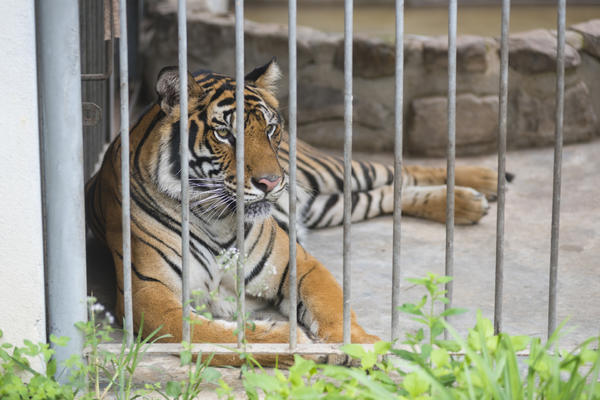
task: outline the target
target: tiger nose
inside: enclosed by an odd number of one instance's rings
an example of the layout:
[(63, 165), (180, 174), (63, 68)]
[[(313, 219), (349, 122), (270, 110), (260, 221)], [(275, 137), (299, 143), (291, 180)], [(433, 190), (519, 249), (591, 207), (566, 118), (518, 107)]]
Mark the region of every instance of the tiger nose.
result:
[(252, 177), (253, 184), (259, 189), (265, 193), (268, 193), (274, 189), (281, 180), (282, 178), (281, 176), (273, 175), (267, 175), (257, 179)]

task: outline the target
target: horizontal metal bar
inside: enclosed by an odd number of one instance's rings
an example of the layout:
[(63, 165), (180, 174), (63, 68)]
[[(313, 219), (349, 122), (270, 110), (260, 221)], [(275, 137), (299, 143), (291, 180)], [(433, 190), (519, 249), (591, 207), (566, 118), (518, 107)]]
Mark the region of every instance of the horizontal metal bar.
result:
[[(342, 350), (343, 344), (327, 343), (297, 344), (295, 351), (290, 351), (288, 343), (248, 343), (246, 346), (246, 353), (255, 354), (275, 355), (280, 354), (316, 355), (337, 354), (345, 354)], [(193, 343), (190, 350), (192, 354), (216, 354), (214, 355), (239, 353), (236, 343)], [(162, 354), (179, 355), (182, 350), (189, 350), (180, 343), (157, 343), (148, 346), (144, 354)], [(117, 354), (122, 350), (122, 345), (116, 343), (112, 344), (99, 344), (99, 350)], [(413, 352), (413, 350), (420, 351), (418, 347), (414, 350), (411, 346), (405, 345), (399, 345), (394, 348)], [(372, 344), (361, 344), (365, 351), (374, 351), (374, 345)], [(520, 357), (530, 356), (528, 351), (520, 351), (515, 354)], [(463, 356), (465, 352), (451, 352), (450, 355)], [(93, 351), (89, 347), (83, 350), (86, 355)], [(126, 348), (125, 353), (129, 352)]]

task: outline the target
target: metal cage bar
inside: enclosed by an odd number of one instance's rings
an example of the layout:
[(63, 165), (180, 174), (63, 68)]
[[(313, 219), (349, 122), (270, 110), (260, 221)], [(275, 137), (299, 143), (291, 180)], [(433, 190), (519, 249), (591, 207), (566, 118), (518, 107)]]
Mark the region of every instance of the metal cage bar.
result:
[(182, 255), (182, 340), (185, 342), (190, 342), (191, 336), (189, 319), (191, 310), (190, 299), (190, 269), (189, 265), (190, 253), (190, 236), (189, 221), (190, 215), (189, 198), (189, 175), (188, 128), (188, 81), (187, 58), (187, 25), (186, 0), (178, 0), (177, 20), (178, 24), (178, 53), (180, 88), (180, 146), (179, 150), (180, 154), (181, 178), (181, 211), (182, 221), (181, 225)]
[[(454, 208), (455, 176), (454, 172), (455, 160), (455, 139), (456, 117), (456, 43), (457, 21), (457, 0), (450, 0), (448, 8), (448, 100), (447, 104), (448, 124), (447, 165), (447, 188), (446, 221), (446, 239), (445, 276), (453, 276), (454, 272)], [(453, 289), (452, 281), (445, 284), (446, 296), (449, 301), (445, 305), (445, 309), (452, 307)]]
[[(36, 2), (38, 81), (40, 98), (41, 156), (43, 187), (44, 229), (47, 289), (48, 332), (57, 336), (69, 336), (72, 340), (64, 347), (52, 345), (58, 365), (74, 354), (82, 354), (84, 339), (82, 333), (73, 325), (77, 322), (87, 320), (86, 300), (85, 237), (82, 118), (81, 109), (82, 102), (80, 72), (79, 9), (77, 0), (58, 0), (53, 2)], [(66, 373), (56, 377), (63, 383), (69, 378)]]
[(392, 283), (392, 305), (391, 340), (400, 339), (400, 288), (401, 268), (400, 264), (401, 258), (401, 217), (402, 209), (401, 205), (402, 189), (402, 182), (403, 120), (403, 90), (404, 58), (404, 0), (396, 0), (395, 5), (395, 18), (396, 22), (395, 39), (395, 49), (396, 53), (395, 66), (395, 143), (394, 152), (395, 156), (394, 167), (394, 203), (393, 228)]
[(289, 135), (289, 210), (289, 319), (290, 335), (289, 339), (290, 351), (295, 351), (297, 343), (297, 276), (296, 253), (297, 230), (296, 229), (296, 205), (297, 201), (296, 180), (296, 174), (297, 168), (296, 161), (297, 113), (297, 57), (296, 34), (296, 0), (289, 0), (288, 22), (289, 36), (289, 118), (288, 129)]
[(120, 0), (119, 8), (120, 38), (119, 42), (120, 82), (120, 119), (121, 141), (121, 179), (122, 201), (123, 273), (124, 304), (125, 328), (128, 346), (133, 343), (132, 293), (131, 272), (131, 236), (130, 213), (130, 187), (129, 172), (130, 168), (129, 157), (129, 101), (128, 70), (127, 11), (126, 0)]
[(561, 180), (562, 158), (563, 133), (564, 95), (565, 75), (564, 71), (565, 67), (565, 36), (566, 0), (558, 0), (557, 25), (557, 56), (556, 89), (555, 132), (555, 145), (554, 154), (553, 177), (552, 219), (551, 226), (551, 247), (549, 277), (548, 333), (549, 338), (556, 328), (557, 320), (557, 295), (558, 261), (559, 228), (560, 212)]
[[(289, 292), (290, 300), (289, 321), (290, 329), (289, 344), (245, 344), (245, 307), (244, 242), (245, 238), (244, 191), (244, 21), (243, 0), (235, 0), (235, 13), (236, 145), (236, 169), (238, 177), (236, 191), (237, 303), (238, 345), (250, 351), (265, 353), (335, 354), (340, 352), (340, 344), (297, 344), (296, 229), (296, 194), (297, 94), (296, 0), (289, 0), (289, 207)], [(344, 183), (343, 286), (343, 344), (351, 343), (351, 257), (351, 200), (352, 181), (351, 168), (352, 146), (352, 90), (353, 0), (344, 0)], [(395, 7), (396, 26), (395, 131), (392, 303), (391, 339), (397, 339), (400, 335), (399, 313), (402, 175), (404, 39), (404, 0), (396, 0)], [(189, 265), (188, 94), (186, 0), (178, 0), (178, 26), (180, 94), (180, 135), (182, 214), (182, 265), (183, 341), (190, 341)], [(120, 26), (121, 154), (121, 179), (123, 203), (123, 263), (125, 310), (125, 326), (128, 344), (133, 340), (131, 285), (130, 201), (129, 188), (129, 119), (126, 8), (126, 0), (120, 0)], [(501, 331), (504, 255), (505, 170), (508, 87), (508, 33), (510, 13), (510, 0), (503, 0), (502, 9), (498, 144), (498, 195), (494, 327), (496, 332)], [(555, 150), (548, 325), (548, 336), (556, 329), (556, 300), (562, 147), (564, 90), (565, 0), (559, 0), (558, 15)], [(453, 275), (454, 257), (454, 215), (456, 120), (456, 68), (457, 0), (450, 0), (448, 8), (448, 104), (446, 241), (445, 275)], [(223, 348), (216, 344), (194, 345), (195, 351), (231, 352), (236, 350)], [(156, 345), (159, 352), (175, 351), (180, 344)], [(446, 288), (449, 301), (445, 308), (452, 306), (452, 283), (447, 283)]]
[(236, 242), (238, 254), (237, 263), (237, 305), (238, 345), (243, 346), (245, 339), (245, 290), (244, 261), (245, 257), (244, 242), (244, 209), (243, 204), (245, 175), (244, 154), (244, 36), (244, 21), (243, 0), (235, 0), (235, 68), (236, 90), (235, 94), (236, 104), (236, 166), (237, 188), (236, 194), (237, 210), (237, 238)]
[(352, 103), (353, 99), (352, 90), (352, 55), (353, 33), (353, 0), (345, 0), (344, 5), (344, 121), (345, 125), (344, 138), (344, 187), (343, 196), (344, 200), (343, 217), (343, 344), (351, 343), (351, 324), (350, 326), (351, 306), (351, 212), (352, 208), (351, 187), (351, 167), (352, 145)]
[(497, 215), (496, 238), (495, 294), (494, 301), (494, 330), (497, 335), (500, 332), (502, 327), (502, 310), (504, 275), (504, 233), (505, 211), (505, 185), (506, 181), (505, 170), (506, 148), (508, 96), (508, 36), (510, 20), (510, 0), (503, 0), (502, 5), (501, 30), (501, 48), (500, 53), (501, 57), (499, 91), (499, 123), (497, 143), (498, 149)]

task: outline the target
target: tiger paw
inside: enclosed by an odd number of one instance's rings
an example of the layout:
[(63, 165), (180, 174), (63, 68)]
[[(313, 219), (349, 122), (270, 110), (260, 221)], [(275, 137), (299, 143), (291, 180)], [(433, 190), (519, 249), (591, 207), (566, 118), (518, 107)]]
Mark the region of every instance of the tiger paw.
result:
[(497, 192), (498, 174), (493, 170), (488, 168), (475, 166), (455, 166), (455, 182), (457, 186), (462, 186), (472, 188), (481, 193), (490, 201), (495, 201), (497, 197)]
[(469, 187), (455, 187), (455, 224), (475, 224), (485, 215), (486, 215), (489, 209), (489, 205), (485, 195), (478, 191)]

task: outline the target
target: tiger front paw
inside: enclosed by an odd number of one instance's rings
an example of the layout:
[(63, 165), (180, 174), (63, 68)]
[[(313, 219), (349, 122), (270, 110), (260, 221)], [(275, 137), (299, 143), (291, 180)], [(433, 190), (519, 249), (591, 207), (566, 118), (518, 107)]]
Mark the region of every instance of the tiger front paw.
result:
[(455, 190), (455, 224), (459, 224), (463, 225), (468, 224), (475, 224), (485, 215), (486, 215), (489, 209), (489, 205), (485, 195), (482, 193), (474, 189), (465, 187), (457, 187)]

